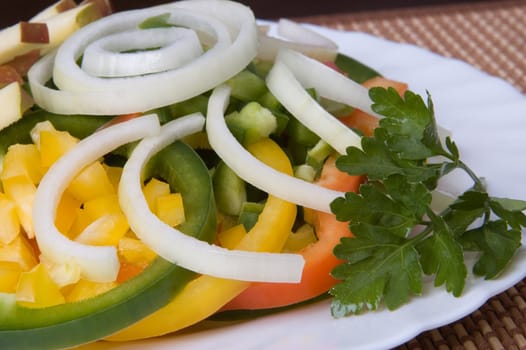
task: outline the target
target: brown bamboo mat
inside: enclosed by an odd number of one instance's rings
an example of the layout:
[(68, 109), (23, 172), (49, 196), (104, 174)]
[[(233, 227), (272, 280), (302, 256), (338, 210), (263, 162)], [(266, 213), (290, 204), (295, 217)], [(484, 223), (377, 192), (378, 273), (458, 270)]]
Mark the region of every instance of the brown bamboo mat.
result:
[[(302, 21), (343, 30), (367, 32), (393, 41), (414, 44), (428, 49), (444, 56), (461, 59), (491, 74), (505, 79), (524, 93), (526, 89), (526, 1), (522, 0), (474, 3), (464, 3), (452, 5), (357, 13), (310, 17), (297, 19)], [(421, 334), (398, 348), (403, 349), (513, 349), (526, 350), (526, 278), (510, 289), (492, 298), (478, 310), (456, 322)]]

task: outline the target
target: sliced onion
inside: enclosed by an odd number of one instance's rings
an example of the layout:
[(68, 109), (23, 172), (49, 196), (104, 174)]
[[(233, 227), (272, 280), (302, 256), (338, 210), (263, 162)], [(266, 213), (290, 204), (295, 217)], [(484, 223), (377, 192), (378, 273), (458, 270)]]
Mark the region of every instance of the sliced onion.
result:
[(290, 69), (281, 61), (277, 61), (274, 65), (267, 77), (267, 85), (274, 96), (281, 102), (283, 106), (305, 126), (319, 136), (341, 154), (345, 154), (347, 147), (352, 146), (360, 147), (361, 143), (361, 137), (348, 127), (342, 123), (322, 107), (319, 103), (314, 100), (300, 83), (294, 76)]
[(331, 100), (352, 106), (374, 116), (382, 117), (371, 109), (372, 101), (369, 96), (369, 92), (367, 88), (324, 64), (295, 51), (285, 49), (280, 51), (277, 60), (283, 62), (291, 71), (304, 88), (316, 88), (317, 94)]
[(290, 20), (288, 19), (281, 19), (278, 21), (277, 28), (278, 34), (288, 40), (293, 41), (300, 43), (318, 46), (323, 47), (336, 51), (338, 50), (338, 45), (334, 41), (329, 38), (322, 35), (310, 29), (306, 26)]
[(132, 229), (140, 239), (159, 255), (169, 261), (196, 272), (217, 277), (239, 280), (267, 282), (298, 282), (301, 278), (304, 261), (300, 255), (290, 254), (257, 253), (253, 252), (230, 250), (204, 242), (183, 233), (159, 220), (149, 209), (141, 187), (143, 179), (141, 177), (145, 164), (157, 152), (176, 139), (201, 130), (204, 123), (204, 117), (196, 114), (177, 119), (165, 125), (159, 135), (144, 139), (134, 150), (123, 171), (119, 187), (119, 201)]
[(279, 172), (256, 159), (237, 141), (228, 128), (224, 119), (224, 112), (228, 102), (230, 91), (227, 86), (223, 85), (214, 90), (209, 101), (206, 128), (211, 146), (223, 161), (239, 176), (245, 181), (262, 190), (284, 200), (310, 208), (330, 213), (330, 203), (338, 197), (344, 196), (343, 192), (330, 190), (309, 182)]
[(58, 231), (54, 222), (59, 201), (66, 187), (83, 168), (119, 146), (159, 132), (160, 126), (156, 115), (148, 115), (115, 125), (99, 131), (82, 140), (71, 150), (54, 163), (42, 179), (36, 191), (33, 208), (33, 221), (37, 242), (42, 254), (50, 261), (56, 264), (67, 264), (74, 263), (80, 266), (82, 277), (96, 282), (106, 282), (115, 280), (120, 266), (115, 248), (107, 246), (89, 246), (74, 242)]
[(377, 115), (371, 109), (371, 101), (366, 88), (323, 64), (292, 50), (284, 49), (279, 52), (275, 63), (267, 77), (267, 86), (272, 93), (292, 115), (308, 128), (319, 136), (341, 154), (346, 154), (346, 147), (353, 146), (361, 148), (361, 137), (328, 112), (306, 92), (305, 88), (315, 88), (318, 94), (329, 99), (355, 107), (373, 115)]
[(82, 69), (89, 74), (100, 77), (120, 77), (155, 73), (178, 68), (203, 54), (203, 50), (198, 37), (194, 31), (183, 28), (153, 28), (148, 30), (132, 30), (107, 36), (89, 45), (84, 52), (82, 62)]
[[(222, 83), (244, 69), (257, 54), (257, 28), (254, 16), (249, 8), (236, 2), (213, 0), (187, 0), (145, 9), (122, 12), (104, 18), (84, 27), (71, 36), (58, 50), (55, 57), (48, 57), (34, 65), (28, 74), (29, 83), (36, 103), (48, 111), (64, 114), (120, 114), (140, 112), (182, 101), (203, 93)], [(199, 37), (206, 37), (212, 44), (203, 54), (190, 62), (175, 69), (151, 74), (125, 77), (105, 78), (90, 75), (78, 66), (77, 61), (90, 44), (109, 35), (136, 29), (139, 24), (149, 18), (169, 13), (168, 23), (194, 30)], [(52, 78), (58, 90), (48, 88), (45, 84)]]
[(280, 50), (286, 48), (296, 51), (323, 62), (328, 61), (333, 61), (338, 52), (338, 47), (336, 43), (328, 38), (312, 30), (305, 26), (286, 19), (279, 19), (277, 26), (277, 32), (283, 39), (270, 35), (265, 26), (260, 26), (259, 38), (260, 46), (258, 53), (258, 59), (273, 61)]

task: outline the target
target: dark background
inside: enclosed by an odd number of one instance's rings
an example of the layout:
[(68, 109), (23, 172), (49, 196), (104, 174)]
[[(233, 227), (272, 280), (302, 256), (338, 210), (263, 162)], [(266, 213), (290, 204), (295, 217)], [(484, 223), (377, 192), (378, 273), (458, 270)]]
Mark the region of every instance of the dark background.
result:
[[(308, 0), (241, 0), (241, 2), (250, 6), (253, 10), (258, 18), (273, 19), (280, 17), (292, 17), (349, 12), (381, 10), (395, 8), (436, 5), (456, 3), (472, 3), (490, 0), (385, 0), (322, 0), (318, 1)], [(13, 24), (20, 20), (27, 20), (41, 9), (57, 1), (55, 0), (0, 0), (0, 28)], [(111, 0), (115, 11), (119, 11), (127, 9), (138, 8), (169, 2), (169, 0)]]

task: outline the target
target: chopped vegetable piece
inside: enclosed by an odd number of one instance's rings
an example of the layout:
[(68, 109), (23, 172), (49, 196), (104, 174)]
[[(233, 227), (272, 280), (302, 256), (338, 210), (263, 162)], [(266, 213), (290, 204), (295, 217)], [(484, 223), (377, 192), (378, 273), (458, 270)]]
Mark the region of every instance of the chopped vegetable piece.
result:
[(16, 263), (12, 262), (0, 261), (0, 293), (11, 293), (11, 294), (15, 293), (19, 278), (22, 271), (21, 267)]
[(219, 232), (218, 237), (217, 237), (220, 244), (223, 247), (231, 249), (234, 249), (245, 236), (247, 232), (244, 225), (238, 224), (223, 231)]
[(9, 244), (19, 235), (20, 231), (20, 223), (17, 215), (15, 203), (4, 194), (0, 192), (0, 244)]
[(21, 33), (20, 37), (22, 43), (47, 44), (50, 42), (49, 36), (49, 32), (46, 23), (20, 22), (20, 29)]
[(153, 178), (147, 182), (143, 189), (143, 192), (146, 200), (151, 211), (156, 211), (157, 199), (162, 196), (168, 195), (170, 192), (170, 185), (163, 181)]
[(23, 235), (18, 235), (15, 239), (8, 244), (0, 244), (0, 262), (10, 262), (18, 264), (23, 271), (28, 271), (37, 265), (37, 259), (33, 248), (27, 239)]
[(116, 282), (95, 282), (82, 279), (70, 290), (69, 290), (65, 297), (68, 303), (74, 302), (78, 302), (86, 299), (95, 297), (112, 289), (118, 286)]
[(65, 299), (58, 287), (51, 278), (42, 264), (39, 264), (27, 272), (22, 272), (19, 279), (15, 295), (18, 304), (25, 307), (34, 308), (43, 308), (65, 303)]
[(2, 179), (2, 185), (7, 196), (13, 200), (16, 206), (16, 211), (23, 229), (28, 238), (34, 238), (34, 228), (32, 216), (33, 206), (36, 191), (36, 187), (29, 177), (22, 175)]
[(156, 214), (162, 221), (171, 226), (175, 227), (179, 225), (185, 221), (185, 215), (182, 197), (180, 193), (172, 193), (167, 195), (158, 197), (156, 202)]
[(32, 144), (23, 145), (21, 144), (16, 144), (9, 147), (9, 149), (3, 160), (3, 166), (0, 174), (0, 178), (2, 181), (11, 177), (24, 176), (30, 180), (32, 184), (37, 185), (42, 177), (45, 170), (41, 167), (40, 158), (40, 154), (36, 146)]
[(39, 137), (38, 146), (40, 151), (41, 163), (44, 168), (48, 168), (63, 155), (74, 147), (79, 141), (78, 139), (72, 136), (69, 132), (54, 130), (41, 130), (39, 133)]
[(214, 193), (218, 209), (223, 213), (227, 215), (238, 216), (241, 212), (243, 205), (247, 199), (247, 195), (244, 181), (231, 169), (221, 160), (214, 171), (213, 177)]
[(101, 216), (83, 230), (75, 239), (75, 241), (81, 243), (89, 245), (108, 246), (116, 246), (120, 240), (129, 231), (129, 226), (126, 219), (123, 214), (107, 214)]

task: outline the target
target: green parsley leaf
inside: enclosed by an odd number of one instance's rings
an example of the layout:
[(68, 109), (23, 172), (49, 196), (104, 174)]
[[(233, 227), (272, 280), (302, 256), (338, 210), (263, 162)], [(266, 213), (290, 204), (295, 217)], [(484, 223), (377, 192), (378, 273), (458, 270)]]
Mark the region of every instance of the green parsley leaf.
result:
[(375, 130), (375, 134), (373, 138), (366, 137), (362, 138), (362, 150), (354, 147), (349, 148), (346, 155), (343, 155), (338, 158), (336, 164), (339, 169), (347, 172), (352, 175), (362, 175), (366, 174), (370, 180), (383, 180), (392, 175), (397, 174), (403, 175), (413, 182), (423, 182), (437, 177), (440, 172), (440, 166), (434, 165), (427, 165), (401, 159), (396, 151), (391, 150), (386, 143), (386, 131), (380, 128)]
[(417, 224), (419, 220), (410, 209), (397, 203), (380, 191), (380, 189), (371, 184), (365, 184), (360, 186), (360, 195), (351, 192), (346, 194), (345, 198), (339, 198), (334, 201), (331, 206), (332, 210), (336, 213), (338, 220), (345, 221), (350, 221), (351, 232), (358, 234), (354, 226), (355, 223), (363, 223), (374, 226), (378, 226), (400, 237), (404, 237), (408, 234), (409, 230)]
[(461, 244), (456, 241), (453, 233), (447, 224), (441, 217), (429, 212), (434, 232), (434, 234), (430, 236), (417, 246), (420, 253), (421, 259), (420, 259), (424, 272), (429, 275), (436, 274), (435, 281), (435, 286), (439, 286), (445, 283), (447, 290), (456, 296), (460, 296), (464, 288), (467, 275), (467, 269), (464, 263), (463, 252)]
[[(336, 167), (352, 175), (366, 175), (369, 182), (361, 185), (358, 193), (348, 193), (332, 202), (331, 209), (339, 221), (348, 221), (354, 237), (343, 239), (333, 253), (344, 262), (333, 270), (334, 277), (342, 281), (329, 291), (333, 297), (331, 312), (336, 317), (377, 309), (382, 301), (390, 309), (395, 309), (422, 291), (423, 273), (432, 276), (436, 287), (444, 285), (446, 290), (456, 296), (462, 295), (468, 273), (464, 258), (464, 250), (479, 252), (479, 257), (473, 268), (473, 272), (486, 278), (496, 278), (506, 267), (521, 245), (521, 233), (526, 224), (526, 201), (492, 197), (487, 193), (484, 182), (461, 159), (458, 147), (449, 136), (443, 142), (439, 137), (432, 100), (428, 93), (427, 105), (421, 97), (409, 91), (400, 97), (394, 89), (372, 88), (370, 92), (374, 111), (384, 116), (372, 137), (363, 137), (361, 148), (349, 147), (346, 154), (337, 158)], [(473, 181), (473, 185), (441, 212), (432, 212), (431, 197), (441, 177), (457, 169), (464, 171)]]
[(462, 242), (471, 241), (472, 245), (476, 246), (482, 254), (478, 261), (474, 265), (473, 270), (476, 275), (483, 276), (487, 279), (491, 279), (496, 277), (502, 272), (521, 245), (521, 231), (517, 229), (513, 229), (509, 228), (505, 221), (500, 220), (489, 222), (483, 226), (473, 230), (468, 231), (462, 238)]
[(523, 212), (526, 208), (526, 201), (517, 200), (502, 198), (491, 198), (489, 201), (489, 205), (494, 212), (500, 217), (505, 220), (512, 227), (519, 230), (521, 226), (526, 226), (526, 216)]
[(356, 238), (347, 238), (342, 240), (342, 244), (335, 249), (335, 255), (340, 258), (346, 258), (349, 263), (338, 266), (332, 273), (335, 278), (345, 281), (334, 286), (329, 293), (334, 296), (330, 310), (334, 317), (340, 317), (355, 313), (359, 313), (367, 309), (376, 310), (383, 299), (388, 309), (394, 309), (407, 302), (411, 293), (420, 294), (422, 290), (422, 272), (418, 263), (418, 255), (413, 246), (404, 244), (405, 240), (400, 238), (388, 231), (372, 228), (368, 225), (362, 225), (356, 232)]

